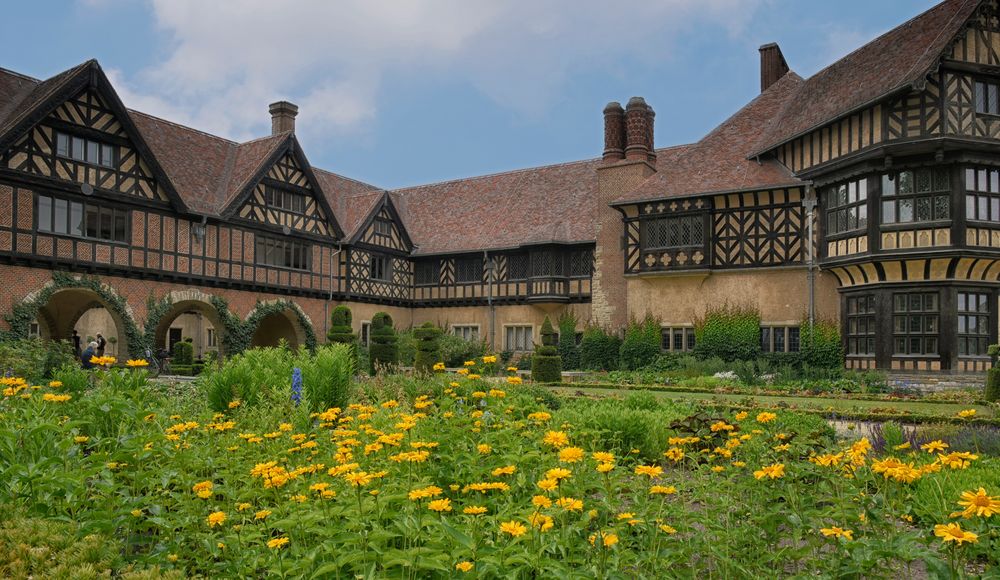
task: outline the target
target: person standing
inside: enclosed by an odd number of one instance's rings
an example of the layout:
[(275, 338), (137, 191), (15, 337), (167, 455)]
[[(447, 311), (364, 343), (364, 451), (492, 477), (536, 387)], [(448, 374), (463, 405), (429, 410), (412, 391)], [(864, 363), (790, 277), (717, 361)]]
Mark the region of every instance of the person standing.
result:
[(96, 336), (96, 355), (99, 357), (103, 357), (105, 352), (106, 340), (100, 332)]
[(80, 358), (81, 354), (81, 338), (76, 330), (74, 329), (71, 339), (73, 344), (74, 350), (74, 355)]

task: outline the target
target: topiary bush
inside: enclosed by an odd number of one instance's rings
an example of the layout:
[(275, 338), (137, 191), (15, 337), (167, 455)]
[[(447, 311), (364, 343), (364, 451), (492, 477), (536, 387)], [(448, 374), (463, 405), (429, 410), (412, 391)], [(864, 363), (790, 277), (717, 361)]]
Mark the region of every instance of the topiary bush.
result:
[(578, 320), (575, 314), (571, 311), (567, 310), (558, 318), (559, 334), (559, 350), (562, 360), (563, 368), (569, 370), (575, 370), (580, 368), (580, 350), (576, 342), (576, 328)]
[(987, 377), (985, 386), (984, 399), (989, 402), (995, 402), (1000, 401), (1000, 367), (993, 367), (987, 373)]
[(532, 379), (537, 382), (561, 382), (562, 361), (559, 352), (555, 331), (547, 315), (541, 327), (541, 334), (542, 344), (536, 347), (532, 360)]
[(440, 350), (439, 341), (442, 334), (442, 330), (430, 322), (425, 322), (423, 325), (413, 330), (414, 337), (417, 339), (417, 348), (414, 363), (415, 371), (422, 373), (427, 373), (432, 372), (434, 364), (440, 361)]
[(390, 315), (384, 312), (377, 312), (373, 317), (371, 323), (371, 344), (369, 348), (369, 367), (373, 376), (381, 368), (397, 366), (399, 358), (397, 342), (398, 338)]
[(345, 305), (336, 306), (331, 314), (331, 324), (327, 334), (327, 341), (333, 343), (354, 344), (356, 341), (356, 336), (353, 332), (352, 327), (352, 313), (349, 307)]
[(831, 320), (816, 320), (812, 326), (807, 321), (803, 321), (800, 328), (800, 351), (802, 362), (815, 367), (834, 369), (844, 367), (844, 351), (838, 322)]
[(627, 327), (624, 340), (620, 348), (620, 370), (635, 370), (643, 368), (655, 361), (660, 353), (661, 335), (660, 321), (648, 314), (642, 321), (632, 320)]
[(171, 363), (171, 367), (191, 367), (194, 361), (193, 350), (193, 345), (190, 338), (173, 344), (173, 359)]
[(695, 353), (701, 358), (717, 357), (726, 361), (743, 360), (757, 360), (760, 356), (760, 313), (756, 306), (727, 304), (707, 310), (703, 318), (696, 321), (695, 327), (696, 339)]
[(617, 370), (619, 361), (621, 339), (607, 332), (598, 325), (589, 325), (584, 329), (583, 337), (580, 347), (580, 367), (584, 370), (599, 370), (608, 371)]

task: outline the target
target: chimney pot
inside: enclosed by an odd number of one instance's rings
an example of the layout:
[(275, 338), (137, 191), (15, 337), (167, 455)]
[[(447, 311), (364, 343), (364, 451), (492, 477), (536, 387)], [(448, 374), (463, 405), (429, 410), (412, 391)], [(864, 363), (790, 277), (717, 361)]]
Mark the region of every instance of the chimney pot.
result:
[(760, 74), (761, 92), (765, 91), (772, 85), (783, 77), (790, 70), (777, 43), (771, 43), (760, 46), (759, 50), (760, 56)]
[(626, 133), (625, 128), (625, 111), (618, 102), (610, 102), (604, 109), (605, 132), (604, 137), (605, 145), (603, 155), (604, 162), (614, 162), (625, 158)]
[(295, 128), (295, 118), (298, 113), (298, 106), (288, 101), (279, 101), (269, 105), (269, 110), (272, 120), (272, 135), (287, 132), (294, 132)]
[(627, 138), (627, 145), (625, 151), (625, 159), (630, 159), (649, 161), (651, 154), (653, 133), (652, 129), (653, 117), (652, 109), (648, 106), (642, 97), (632, 97), (626, 106), (625, 119)]

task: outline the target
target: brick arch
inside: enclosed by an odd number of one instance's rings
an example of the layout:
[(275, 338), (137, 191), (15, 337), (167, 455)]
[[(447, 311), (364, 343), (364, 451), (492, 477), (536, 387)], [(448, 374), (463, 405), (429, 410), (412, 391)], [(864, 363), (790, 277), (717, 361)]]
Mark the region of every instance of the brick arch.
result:
[[(110, 286), (104, 285), (97, 289), (83, 285), (62, 287), (52, 280), (42, 288), (28, 295), (22, 304), (33, 306), (35, 319), (39, 324), (42, 339), (68, 340), (81, 317), (90, 309), (101, 308), (108, 312), (115, 328), (115, 336), (124, 347), (123, 351), (133, 355), (142, 349), (142, 344), (135, 344), (135, 333), (129, 330), (135, 329), (134, 314), (130, 306)], [(85, 337), (81, 337), (81, 348), (86, 346), (82, 343)]]
[(147, 320), (147, 340), (153, 349), (160, 349), (166, 346), (168, 330), (173, 321), (182, 314), (190, 312), (198, 312), (207, 319), (215, 330), (217, 338), (217, 348), (220, 355), (225, 355), (224, 349), (226, 329), (225, 321), (221, 317), (219, 311), (212, 300), (213, 296), (194, 288), (170, 291), (162, 300), (166, 307), (158, 316), (156, 320)]
[(245, 327), (248, 333), (248, 347), (269, 346), (276, 346), (282, 338), (293, 348), (305, 347), (311, 349), (315, 348), (316, 342), (311, 319), (298, 304), (293, 301), (285, 299), (260, 302), (249, 312), (244, 322)]

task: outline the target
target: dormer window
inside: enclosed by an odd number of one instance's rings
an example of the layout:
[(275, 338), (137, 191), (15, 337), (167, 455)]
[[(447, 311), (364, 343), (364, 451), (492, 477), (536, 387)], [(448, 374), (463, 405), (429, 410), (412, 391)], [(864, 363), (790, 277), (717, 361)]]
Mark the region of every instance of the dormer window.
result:
[(269, 186), (265, 186), (265, 204), (269, 208), (299, 213), (304, 213), (305, 209), (305, 196), (301, 194)]
[(109, 168), (114, 168), (116, 164), (115, 147), (93, 140), (58, 132), (56, 132), (56, 150), (57, 156), (77, 161)]

